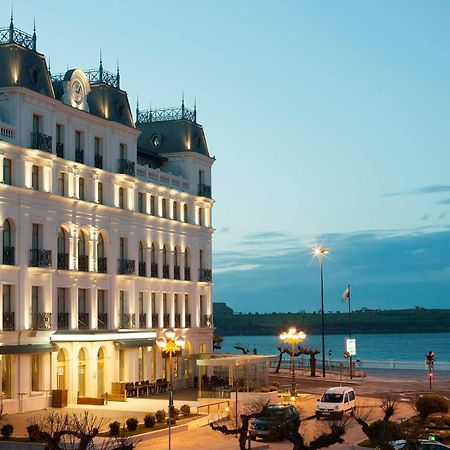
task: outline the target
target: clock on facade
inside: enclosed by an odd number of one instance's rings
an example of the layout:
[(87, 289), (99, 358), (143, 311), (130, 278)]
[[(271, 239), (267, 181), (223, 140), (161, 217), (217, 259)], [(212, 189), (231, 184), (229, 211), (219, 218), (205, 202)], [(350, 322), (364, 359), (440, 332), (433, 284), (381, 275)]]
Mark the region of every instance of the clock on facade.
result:
[(84, 90), (82, 85), (80, 81), (79, 80), (75, 80), (72, 84), (72, 95), (73, 99), (77, 104), (81, 104), (84, 98)]

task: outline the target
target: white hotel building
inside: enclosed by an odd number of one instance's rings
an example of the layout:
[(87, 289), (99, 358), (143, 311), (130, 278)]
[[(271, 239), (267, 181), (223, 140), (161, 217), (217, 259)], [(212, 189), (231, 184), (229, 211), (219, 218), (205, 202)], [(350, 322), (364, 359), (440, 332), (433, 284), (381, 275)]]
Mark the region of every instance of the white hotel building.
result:
[(15, 29), (12, 20), (9, 28), (0, 29), (0, 248), (0, 336), (0, 390), (7, 413), (45, 408), (54, 389), (67, 390), (69, 403), (77, 402), (77, 397), (101, 397), (111, 390), (112, 383), (168, 378), (167, 365), (154, 341), (169, 327), (186, 338), (186, 347), (175, 363), (175, 388), (194, 384), (196, 354), (212, 352), (211, 213), (211, 167), (215, 159), (210, 157), (202, 127), (196, 122), (196, 112), (184, 108), (136, 112), (136, 122), (132, 116), (126, 92), (120, 88), (120, 75), (104, 71), (102, 65), (95, 71), (71, 70), (61, 75), (51, 76), (43, 55), (36, 51), (36, 37)]

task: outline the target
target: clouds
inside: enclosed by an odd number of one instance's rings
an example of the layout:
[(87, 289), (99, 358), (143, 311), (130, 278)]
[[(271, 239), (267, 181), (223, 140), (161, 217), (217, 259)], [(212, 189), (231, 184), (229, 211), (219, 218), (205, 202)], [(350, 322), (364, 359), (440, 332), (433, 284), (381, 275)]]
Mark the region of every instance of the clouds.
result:
[(431, 185), (429, 186), (425, 186), (413, 189), (407, 191), (395, 192), (391, 192), (383, 194), (385, 196), (398, 196), (411, 195), (432, 194), (450, 192), (450, 185)]
[[(398, 230), (357, 232), (353, 233), (332, 233), (316, 237), (318, 241), (330, 248), (330, 254), (324, 262), (327, 310), (345, 309), (340, 300), (343, 288), (349, 283), (353, 286), (355, 307), (388, 308), (421, 305), (432, 307), (447, 307), (450, 303), (450, 256), (447, 250), (450, 246), (450, 229), (436, 230), (424, 229), (403, 232)], [(317, 310), (319, 290), (319, 265), (311, 256), (310, 245), (297, 239), (291, 239), (291, 245), (286, 245), (287, 233), (256, 233), (246, 238), (245, 242), (252, 241), (257, 251), (249, 250), (248, 245), (236, 245), (237, 251), (215, 253), (215, 301), (225, 301), (237, 311), (282, 311)], [(275, 249), (278, 239), (281, 246), (281, 252)]]

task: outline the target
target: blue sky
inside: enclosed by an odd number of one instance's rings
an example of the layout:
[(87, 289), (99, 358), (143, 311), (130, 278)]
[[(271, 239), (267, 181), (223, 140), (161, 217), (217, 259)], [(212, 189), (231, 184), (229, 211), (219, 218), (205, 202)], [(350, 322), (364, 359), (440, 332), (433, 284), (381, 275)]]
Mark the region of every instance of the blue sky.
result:
[[(450, 26), (450, 2), (442, 0), (288, 1), (241, 0), (145, 1), (72, 2), (57, 0), (15, 0), (15, 26), (31, 31), (35, 15), (38, 34), (38, 49), (49, 57), (54, 74), (76, 66), (87, 69), (96, 67), (101, 48), (105, 69), (115, 71), (116, 61), (120, 61), (122, 87), (128, 91), (133, 110), (139, 94), (141, 108), (179, 105), (183, 89), (188, 106), (197, 98), (199, 121), (204, 125), (211, 153), (215, 156), (213, 191), (217, 203), (214, 210), (215, 301), (225, 301), (239, 311), (308, 310), (318, 309), (318, 263), (310, 261), (309, 247), (319, 241), (331, 249), (326, 265), (326, 299), (329, 309), (344, 309), (339, 298), (348, 281), (354, 285), (354, 303), (358, 307), (450, 306), (450, 261), (448, 255), (450, 196)], [(8, 25), (10, 4), (0, 4), (4, 25)]]

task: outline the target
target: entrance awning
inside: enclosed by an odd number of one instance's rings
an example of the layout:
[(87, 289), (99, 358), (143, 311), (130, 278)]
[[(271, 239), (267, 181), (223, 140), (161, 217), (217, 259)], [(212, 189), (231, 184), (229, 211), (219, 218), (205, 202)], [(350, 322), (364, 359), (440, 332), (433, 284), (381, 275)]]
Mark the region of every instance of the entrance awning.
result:
[(6, 345), (0, 346), (0, 355), (21, 354), (28, 353), (26, 354), (39, 353), (54, 352), (58, 351), (58, 346), (50, 343), (44, 344), (34, 344), (12, 345)]
[(116, 345), (118, 349), (124, 349), (131, 348), (146, 347), (154, 345), (157, 341), (154, 339), (127, 339), (125, 340), (119, 340), (115, 341)]

